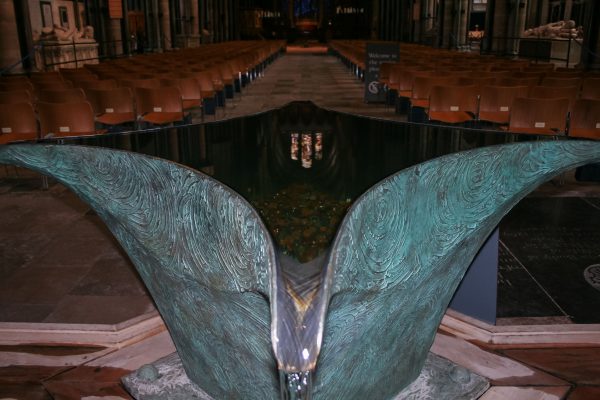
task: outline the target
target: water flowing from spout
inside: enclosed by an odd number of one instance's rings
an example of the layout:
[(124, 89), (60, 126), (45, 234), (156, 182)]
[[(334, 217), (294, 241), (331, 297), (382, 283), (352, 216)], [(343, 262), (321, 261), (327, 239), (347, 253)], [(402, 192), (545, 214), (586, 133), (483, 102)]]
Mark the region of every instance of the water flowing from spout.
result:
[(281, 400), (312, 400), (312, 371), (292, 372), (287, 372), (279, 370), (281, 394)]

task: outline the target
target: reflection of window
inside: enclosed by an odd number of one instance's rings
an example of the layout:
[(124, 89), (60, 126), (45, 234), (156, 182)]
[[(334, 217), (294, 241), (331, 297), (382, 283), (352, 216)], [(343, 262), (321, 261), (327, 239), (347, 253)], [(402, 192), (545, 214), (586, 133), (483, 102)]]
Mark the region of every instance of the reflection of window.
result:
[(69, 21), (67, 8), (63, 6), (62, 5), (59, 9), (60, 23), (61, 27), (65, 28), (69, 28)]
[(52, 27), (53, 25), (52, 9), (51, 4), (52, 3), (44, 1), (40, 3), (42, 19), (42, 26), (45, 27)]
[(322, 160), (323, 156), (323, 132), (317, 132), (314, 133), (308, 132), (300, 134), (297, 132), (290, 132), (290, 141), (291, 145), (290, 150), (290, 159), (297, 161), (300, 157), (302, 167), (307, 168), (311, 168), (312, 166), (313, 160)]

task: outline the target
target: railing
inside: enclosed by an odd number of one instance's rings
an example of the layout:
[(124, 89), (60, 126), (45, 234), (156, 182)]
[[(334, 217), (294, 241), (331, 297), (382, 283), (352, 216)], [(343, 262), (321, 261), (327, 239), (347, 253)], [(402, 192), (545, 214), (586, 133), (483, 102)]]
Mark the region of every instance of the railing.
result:
[(87, 63), (100, 61), (100, 60), (120, 57), (128, 55), (123, 50), (123, 44), (121, 40), (98, 42), (77, 41), (73, 39), (72, 41), (63, 43), (48, 42), (40, 41), (36, 49), (35, 59), (38, 68), (42, 70), (51, 70), (58, 66), (68, 66), (77, 68)]
[(28, 54), (24, 57), (12, 64), (0, 70), (0, 76), (2, 76), (6, 74), (9, 74), (11, 70), (19, 65), (23, 65), (23, 69), (25, 69), (25, 67), (24, 62), (32, 57), (37, 50), (38, 50), (38, 46), (34, 46)]
[[(484, 36), (482, 42), (480, 54), (492, 54), (505, 57), (512, 57), (517, 56), (520, 58), (531, 59), (537, 61), (560, 61), (565, 62), (567, 68), (571, 62), (579, 62), (582, 49), (583, 47), (580, 39), (568, 38), (557, 38), (535, 37), (494, 36), (492, 37)], [(576, 60), (571, 59), (574, 55)]]

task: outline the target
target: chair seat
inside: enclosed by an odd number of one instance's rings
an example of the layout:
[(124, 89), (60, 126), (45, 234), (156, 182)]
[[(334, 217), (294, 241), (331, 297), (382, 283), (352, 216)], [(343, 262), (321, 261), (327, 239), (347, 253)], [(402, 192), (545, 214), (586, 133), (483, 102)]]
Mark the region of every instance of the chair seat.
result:
[(108, 125), (117, 125), (126, 123), (131, 122), (135, 122), (135, 116), (133, 112), (117, 112), (115, 113), (106, 113), (96, 116), (96, 121)]
[(194, 108), (200, 107), (202, 106), (202, 102), (201, 99), (183, 99), (182, 102), (183, 108), (184, 110), (188, 110)]
[[(571, 128), (570, 133), (569, 131), (569, 136), (583, 138), (596, 139), (600, 139), (600, 129), (582, 128)], [(0, 138), (2, 137), (1, 135)]]
[(480, 111), (479, 116), (479, 120), (491, 122), (499, 124), (509, 124), (510, 114), (508, 111), (504, 112), (505, 111)]
[(461, 123), (473, 120), (473, 116), (469, 113), (464, 111), (429, 111), (428, 115), (430, 120), (443, 122), (450, 123)]
[(429, 108), (429, 99), (411, 99), (411, 106), (414, 107)]
[(203, 99), (209, 98), (213, 98), (215, 95), (215, 91), (201, 91), (201, 95)]
[(0, 133), (0, 144), (4, 144), (12, 142), (30, 140), (37, 140), (38, 136), (37, 130), (36, 132), (22, 133), (23, 132), (15, 133)]
[(542, 128), (522, 127), (512, 127), (510, 130), (511, 132), (520, 133), (534, 134), (545, 135), (561, 135), (564, 133), (548, 128)]
[(182, 121), (184, 118), (184, 114), (181, 112), (150, 112), (150, 113), (143, 115), (141, 119), (143, 121), (158, 125), (171, 123), (173, 122)]

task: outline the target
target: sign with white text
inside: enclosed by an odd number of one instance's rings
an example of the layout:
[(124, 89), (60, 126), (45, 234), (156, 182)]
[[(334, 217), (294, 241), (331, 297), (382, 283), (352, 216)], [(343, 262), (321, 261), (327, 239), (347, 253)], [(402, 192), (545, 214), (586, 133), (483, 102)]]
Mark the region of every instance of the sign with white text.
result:
[(391, 42), (368, 42), (366, 48), (366, 61), (365, 63), (366, 69), (364, 77), (365, 81), (365, 102), (373, 103), (380, 102), (385, 102), (386, 96), (383, 86), (378, 83), (379, 77), (380, 64), (388, 62), (398, 62), (399, 58), (399, 44)]

